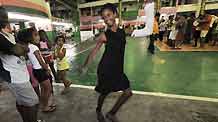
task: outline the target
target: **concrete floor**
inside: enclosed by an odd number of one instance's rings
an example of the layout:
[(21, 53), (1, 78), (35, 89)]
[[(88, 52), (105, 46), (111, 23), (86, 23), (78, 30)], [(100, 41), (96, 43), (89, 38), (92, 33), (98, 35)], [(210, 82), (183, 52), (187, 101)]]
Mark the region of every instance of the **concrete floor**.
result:
[[(138, 95), (134, 94), (134, 95), (122, 108), (119, 112), (117, 116), (119, 117), (120, 122), (218, 122), (218, 103), (198, 101), (187, 100), (162, 97), (151, 96), (143, 95)], [(97, 122), (96, 118), (95, 109), (98, 94), (93, 90), (81, 88), (71, 88), (68, 94), (64, 95), (60, 95), (60, 91), (64, 88), (61, 86), (55, 86), (55, 97), (57, 105), (57, 109), (55, 112), (51, 113), (44, 114), (40, 112), (39, 118), (47, 121), (45, 122)], [(15, 100), (9, 91), (4, 91), (0, 93), (0, 122), (22, 122), (15, 108)], [(120, 93), (116, 93), (109, 96), (106, 100), (104, 107), (104, 112), (107, 112), (112, 106)]]
[[(154, 56), (148, 55), (144, 46), (144, 42), (130, 38), (128, 40), (125, 57), (125, 72), (131, 81), (131, 85), (134, 90), (159, 93), (160, 92), (164, 93), (186, 95), (218, 98), (217, 94), (218, 92), (218, 77), (217, 72), (218, 74), (217, 62), (218, 54), (214, 52), (161, 52), (157, 50), (157, 52)], [(118, 114), (120, 122), (218, 122), (218, 103), (214, 102), (197, 101), (155, 96), (133, 94), (135, 95), (121, 109)], [(94, 90), (72, 87), (67, 95), (60, 95), (60, 91), (64, 88), (60, 86), (55, 86), (55, 97), (57, 104), (57, 109), (54, 113), (44, 114), (40, 112), (39, 115), (39, 119), (43, 119), (47, 122), (97, 122), (95, 111), (96, 103), (98, 95)], [(72, 64), (69, 74), (69, 78), (74, 81), (75, 84), (94, 86), (96, 81), (96, 68), (103, 51), (103, 48), (97, 56), (96, 60), (90, 65), (88, 73), (82, 77), (76, 72), (76, 68), (82, 64), (90, 50), (89, 48), (93, 46), (93, 41), (85, 45), (80, 45), (75, 48), (69, 48), (69, 58)], [(8, 90), (0, 92), (0, 122), (22, 122), (20, 117), (15, 108), (15, 99)], [(105, 103), (104, 112), (106, 112), (110, 110), (120, 93), (116, 93), (109, 96)]]

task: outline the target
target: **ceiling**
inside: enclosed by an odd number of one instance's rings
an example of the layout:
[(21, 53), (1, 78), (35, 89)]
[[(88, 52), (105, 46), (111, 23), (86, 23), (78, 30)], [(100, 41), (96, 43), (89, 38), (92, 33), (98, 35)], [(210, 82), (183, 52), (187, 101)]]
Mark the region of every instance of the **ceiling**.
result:
[(97, 0), (49, 0), (50, 3), (52, 16), (68, 20), (72, 20), (72, 18), (77, 17), (75, 16), (79, 16), (74, 14), (76, 14), (78, 9), (77, 8), (78, 4), (86, 3), (88, 2), (99, 1)]
[(64, 19), (70, 20), (73, 16), (73, 15), (75, 12), (73, 11), (77, 10), (77, 0), (50, 0), (50, 4), (52, 16)]

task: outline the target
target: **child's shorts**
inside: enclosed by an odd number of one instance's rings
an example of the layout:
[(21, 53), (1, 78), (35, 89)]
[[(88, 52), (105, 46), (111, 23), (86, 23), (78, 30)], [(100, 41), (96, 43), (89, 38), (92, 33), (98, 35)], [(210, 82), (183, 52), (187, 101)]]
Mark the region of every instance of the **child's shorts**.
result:
[(35, 92), (30, 82), (28, 80), (27, 82), (18, 84), (19, 83), (8, 83), (9, 88), (13, 94), (14, 94), (16, 98), (16, 102), (18, 105), (29, 106), (29, 107), (39, 104), (39, 100), (38, 97)]
[(41, 83), (46, 80), (50, 80), (48, 79), (50, 78), (45, 69), (33, 69), (33, 73), (35, 77), (38, 81), (40, 83)]

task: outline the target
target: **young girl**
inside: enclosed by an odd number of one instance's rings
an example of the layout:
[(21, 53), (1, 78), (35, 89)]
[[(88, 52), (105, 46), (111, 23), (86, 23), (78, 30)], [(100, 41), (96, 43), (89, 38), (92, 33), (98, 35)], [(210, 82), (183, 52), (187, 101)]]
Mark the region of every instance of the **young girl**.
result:
[(98, 99), (98, 104), (96, 110), (98, 122), (105, 122), (105, 120), (104, 116), (102, 112), (102, 107), (105, 99), (110, 93), (119, 91), (123, 91), (122, 95), (121, 95), (116, 103), (113, 107), (106, 115), (107, 118), (113, 122), (117, 122), (116, 114), (122, 105), (132, 96), (132, 92), (130, 87), (130, 83), (128, 79), (123, 70), (124, 58), (126, 39), (125, 31), (122, 29), (118, 28), (118, 24), (116, 26), (115, 19), (117, 16), (117, 11), (116, 7), (112, 4), (109, 3), (104, 5), (101, 11), (101, 15), (108, 28), (106, 32), (99, 34), (101, 35), (97, 38), (97, 42), (96, 46), (91, 52), (88, 56), (86, 60), (82, 70), (84, 71), (87, 65), (91, 63), (96, 54), (102, 46), (104, 43), (105, 45), (105, 50), (102, 58), (98, 66), (97, 73), (98, 81), (97, 85), (95, 89), (100, 95)]
[(61, 93), (61, 94), (65, 94), (72, 83), (71, 81), (70, 81), (66, 78), (67, 72), (69, 69), (69, 64), (66, 57), (66, 48), (64, 48), (65, 38), (62, 36), (58, 36), (55, 41), (56, 45), (55, 53), (55, 57), (57, 60), (57, 74), (58, 80), (62, 81), (64, 84), (65, 88)]
[(49, 79), (50, 70), (48, 66), (43, 59), (39, 49), (36, 45), (39, 43), (39, 38), (37, 30), (34, 28), (29, 28), (27, 29), (21, 30), (18, 34), (18, 40), (19, 40), (28, 45), (29, 48), (28, 57), (33, 67), (33, 74), (40, 84), (41, 90), (41, 94), (40, 98), (43, 112), (53, 112), (56, 108), (54, 105), (50, 104), (48, 104), (49, 99), (51, 95), (51, 85)]
[[(54, 80), (57, 80), (56, 73), (54, 66), (53, 53), (50, 53), (52, 49), (52, 44), (51, 44), (45, 31), (44, 30), (40, 30), (38, 31), (40, 39), (39, 46), (39, 48), (46, 63), (49, 64), (51, 70), (54, 77)], [(50, 80), (52, 81), (52, 77)]]

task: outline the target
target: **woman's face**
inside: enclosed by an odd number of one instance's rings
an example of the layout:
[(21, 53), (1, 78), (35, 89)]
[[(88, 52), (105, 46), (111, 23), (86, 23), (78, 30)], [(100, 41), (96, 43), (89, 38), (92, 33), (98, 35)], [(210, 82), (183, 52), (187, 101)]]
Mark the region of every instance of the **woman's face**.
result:
[(112, 13), (114, 12), (108, 9), (105, 9), (102, 13), (102, 18), (103, 18), (106, 25), (110, 27), (112, 27), (115, 23), (116, 25), (115, 20), (117, 14), (115, 13)]
[(57, 45), (62, 46), (64, 43), (63, 38), (58, 38), (57, 43)]
[(39, 35), (37, 31), (33, 31), (32, 35), (34, 43), (37, 44), (39, 44), (40, 40), (40, 39)]

